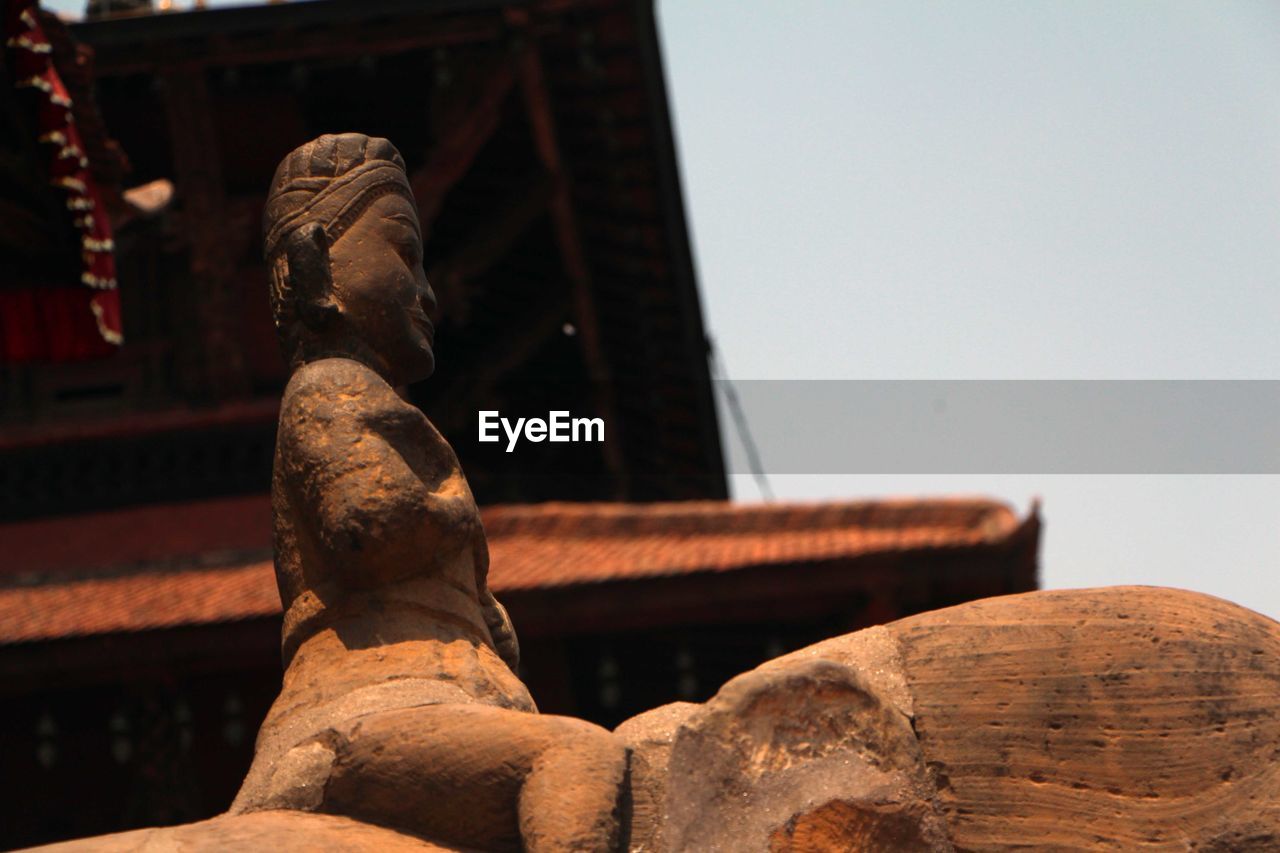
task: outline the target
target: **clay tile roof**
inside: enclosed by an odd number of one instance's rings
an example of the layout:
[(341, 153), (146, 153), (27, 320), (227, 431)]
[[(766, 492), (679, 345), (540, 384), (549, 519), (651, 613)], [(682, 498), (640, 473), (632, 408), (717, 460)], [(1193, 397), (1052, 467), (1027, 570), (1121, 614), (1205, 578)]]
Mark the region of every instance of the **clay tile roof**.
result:
[(282, 610), (271, 563), (261, 562), (247, 565), (165, 572), (142, 572), (110, 577), (71, 580), (61, 579), (38, 585), (0, 588), (0, 644), (5, 644), (117, 633), (240, 620), (277, 614)]
[(812, 504), (738, 505), (721, 502), (689, 502), (641, 505), (611, 504), (547, 504), (489, 509), (484, 518), (490, 541), (492, 585), (498, 592), (706, 572), (723, 572), (755, 566), (847, 559), (874, 553), (980, 545), (1005, 539), (1017, 528), (1017, 519), (1005, 505), (983, 500), (939, 500)]
[[(1020, 523), (1006, 506), (986, 500), (942, 500), (749, 506), (715, 502), (640, 505), (560, 504), (489, 508), (483, 512), (491, 553), (491, 584), (498, 593), (623, 581), (704, 572), (729, 572), (750, 567), (845, 560), (876, 554), (999, 545), (1014, 535)], [(215, 567), (170, 562), (113, 570), (65, 570), (37, 575), (9, 571), (0, 581), (0, 645), (242, 620), (277, 615), (281, 607), (270, 560), (253, 559)]]

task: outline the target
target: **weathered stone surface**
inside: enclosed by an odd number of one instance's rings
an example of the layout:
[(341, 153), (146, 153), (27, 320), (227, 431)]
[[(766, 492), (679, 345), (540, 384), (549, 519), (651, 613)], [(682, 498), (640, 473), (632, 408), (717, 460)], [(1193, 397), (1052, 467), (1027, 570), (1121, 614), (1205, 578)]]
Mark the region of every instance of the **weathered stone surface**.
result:
[(913, 713), (913, 698), (905, 676), (898, 637), (891, 626), (874, 626), (864, 630), (828, 639), (766, 662), (756, 669), (760, 672), (785, 672), (799, 664), (815, 660), (825, 660), (856, 670), (872, 692), (909, 719)]
[(645, 712), (622, 723), (614, 732), (630, 750), (630, 792), (631, 796), (630, 851), (657, 851), (665, 849), (662, 832), (667, 820), (666, 800), (669, 760), (676, 733), (689, 716), (702, 706), (686, 702), (676, 702)]
[[(354, 720), (332, 732), (333, 761), (321, 798), (321, 808), (387, 826), (409, 827), (428, 837), (466, 840), (467, 845), (486, 850), (606, 850), (618, 845), (616, 809), (626, 771), (626, 756), (608, 732), (584, 721), (558, 717), (528, 717), (485, 705), (458, 706), (438, 705), (379, 713)], [(601, 788), (600, 779), (615, 780), (611, 787)]]
[(906, 619), (889, 626), (900, 642), (920, 746), (936, 780), (939, 801), (956, 845), (965, 849), (1053, 848), (1182, 849), (1197, 845), (1260, 850), (1280, 847), (1280, 624), (1223, 600), (1185, 591), (1143, 587), (1120, 588), (1044, 592), (990, 599)]
[(223, 816), (206, 821), (174, 827), (152, 828), (77, 840), (34, 848), (42, 853), (196, 853), (222, 853), (226, 851), (269, 851), (273, 853), (315, 853), (319, 851), (341, 850), (351, 853), (443, 853), (464, 849), (439, 845), (405, 834), (341, 817), (292, 811), (266, 811), (247, 815)]
[(933, 820), (926, 807), (919, 803), (877, 803), (862, 801), (833, 800), (793, 817), (770, 835), (768, 849), (773, 853), (818, 853), (822, 851), (894, 851), (898, 853), (925, 853), (932, 850), (949, 848), (941, 842), (926, 838), (925, 829)]
[(671, 706), (626, 722), (618, 730), (635, 752), (639, 773), (632, 832), (632, 850), (878, 850), (1139, 849), (1280, 850), (1280, 624), (1235, 605), (1197, 593), (1146, 587), (1117, 588), (1033, 593), (969, 603), (819, 643), (735, 678), (704, 706)]
[[(858, 817), (824, 834), (848, 847), (860, 838), (887, 836), (914, 840), (927, 849), (948, 849), (924, 782), (927, 775), (908, 717), (877, 694), (857, 669), (818, 657), (745, 674), (727, 683), (706, 705), (689, 715), (676, 734), (669, 759), (664, 843), (672, 850), (722, 850), (803, 849), (803, 839), (814, 836), (810, 825), (820, 821), (823, 807)], [(892, 828), (876, 828), (891, 819)]]

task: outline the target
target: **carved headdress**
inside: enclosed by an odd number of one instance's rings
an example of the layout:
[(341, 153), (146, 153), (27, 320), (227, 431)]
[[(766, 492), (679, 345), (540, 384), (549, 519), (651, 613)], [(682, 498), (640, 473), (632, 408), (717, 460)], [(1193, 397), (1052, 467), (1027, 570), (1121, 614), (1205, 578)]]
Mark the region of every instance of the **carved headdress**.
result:
[(352, 133), (322, 136), (297, 148), (282, 161), (273, 178), (264, 212), (264, 253), (272, 272), (272, 307), (277, 326), (283, 326), (288, 296), (287, 260), (282, 250), (291, 234), (306, 224), (317, 223), (323, 228), (328, 244), (332, 245), (374, 200), (389, 193), (401, 193), (412, 201), (412, 191), (406, 175), (404, 160), (389, 140)]

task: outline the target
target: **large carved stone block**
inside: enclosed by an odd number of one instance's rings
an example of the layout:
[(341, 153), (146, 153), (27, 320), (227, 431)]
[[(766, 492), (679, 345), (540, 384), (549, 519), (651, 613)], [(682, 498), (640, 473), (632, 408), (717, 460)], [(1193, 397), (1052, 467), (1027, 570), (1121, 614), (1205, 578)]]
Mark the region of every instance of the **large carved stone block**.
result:
[(735, 678), (703, 706), (658, 709), (621, 725), (617, 732), (633, 749), (632, 767), (643, 767), (631, 832), (632, 850), (846, 850), (1165, 849), (1280, 850), (1280, 625), (1244, 608), (1204, 595), (1176, 590), (1130, 587), (1037, 593), (990, 599), (936, 611), (817, 644)]

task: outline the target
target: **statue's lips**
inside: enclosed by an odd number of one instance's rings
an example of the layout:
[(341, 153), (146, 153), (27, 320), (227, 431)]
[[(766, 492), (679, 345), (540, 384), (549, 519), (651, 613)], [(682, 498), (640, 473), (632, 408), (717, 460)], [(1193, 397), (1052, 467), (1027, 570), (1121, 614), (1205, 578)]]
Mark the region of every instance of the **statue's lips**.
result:
[(423, 333), (429, 343), (434, 343), (434, 327), (430, 320), (424, 315), (414, 314), (412, 317), (413, 321)]

